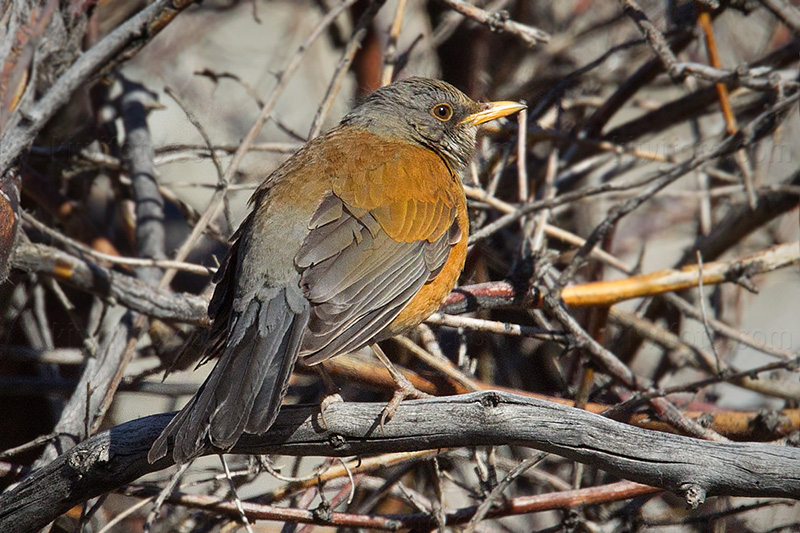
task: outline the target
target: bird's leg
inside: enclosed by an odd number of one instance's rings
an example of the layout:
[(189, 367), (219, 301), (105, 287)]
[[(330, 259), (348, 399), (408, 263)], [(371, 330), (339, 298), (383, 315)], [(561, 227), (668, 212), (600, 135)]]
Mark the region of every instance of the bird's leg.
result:
[(312, 367), (314, 368), (320, 376), (326, 388), (326, 394), (320, 403), (320, 421), (322, 426), (326, 429), (328, 429), (327, 421), (325, 419), (324, 412), (332, 403), (343, 402), (343, 399), (339, 393), (339, 389), (334, 382), (329, 373), (324, 365), (324, 361)]
[(382, 411), (380, 423), (381, 429), (383, 430), (385, 422), (391, 419), (394, 415), (400, 403), (407, 398), (430, 398), (432, 396), (419, 390), (406, 378), (399, 371), (388, 358), (376, 342), (369, 345), (377, 357), (386, 368), (396, 385), (396, 389), (392, 398)]

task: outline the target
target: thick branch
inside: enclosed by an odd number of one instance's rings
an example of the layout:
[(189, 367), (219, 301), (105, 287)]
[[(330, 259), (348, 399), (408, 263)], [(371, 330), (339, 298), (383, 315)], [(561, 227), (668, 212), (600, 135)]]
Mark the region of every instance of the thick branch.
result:
[[(756, 443), (718, 443), (644, 430), (578, 409), (512, 394), (491, 391), (465, 395), (404, 402), (382, 432), (377, 424), (384, 404), (344, 402), (331, 405), (325, 412), (327, 430), (320, 427), (317, 407), (285, 406), (271, 430), (262, 437), (246, 436), (233, 448), (232, 453), (337, 456), (346, 456), (466, 446), (512, 444), (536, 448), (590, 464), (624, 478), (678, 492), (697, 494), (800, 498), (800, 449)], [(168, 467), (170, 455), (152, 465), (147, 462), (147, 451), (173, 415), (159, 414), (123, 424), (83, 442), (31, 476), (0, 499), (0, 531), (28, 531), (40, 528), (74, 505), (124, 485), (145, 474)]]
[(47, 275), (103, 298), (113, 299), (132, 310), (157, 318), (199, 324), (206, 320), (207, 301), (200, 297), (188, 294), (178, 294), (162, 289), (150, 286), (130, 276), (116, 273), (89, 261), (67, 253), (52, 247), (40, 244), (20, 243), (12, 260), (13, 267), (29, 272), (35, 272)]

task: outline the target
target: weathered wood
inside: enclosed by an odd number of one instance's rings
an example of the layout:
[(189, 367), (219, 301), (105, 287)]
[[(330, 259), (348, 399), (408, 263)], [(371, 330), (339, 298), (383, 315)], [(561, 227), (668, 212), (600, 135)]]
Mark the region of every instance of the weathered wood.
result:
[[(326, 410), (327, 429), (321, 427), (316, 406), (286, 406), (273, 427), (263, 436), (245, 436), (230, 452), (234, 453), (335, 456), (346, 456), (465, 446), (514, 444), (543, 450), (586, 463), (627, 479), (671, 490), (700, 502), (706, 495), (767, 496), (800, 499), (800, 449), (757, 443), (717, 443), (632, 427), (588, 412), (545, 401), (494, 391), (403, 402), (383, 432), (377, 425), (383, 403), (335, 403)], [(87, 440), (34, 473), (14, 489), (0, 497), (0, 532), (32, 531), (42, 527), (73, 506), (172, 464), (168, 457), (149, 465), (146, 456), (150, 446), (173, 415), (168, 413), (146, 417), (114, 427)]]

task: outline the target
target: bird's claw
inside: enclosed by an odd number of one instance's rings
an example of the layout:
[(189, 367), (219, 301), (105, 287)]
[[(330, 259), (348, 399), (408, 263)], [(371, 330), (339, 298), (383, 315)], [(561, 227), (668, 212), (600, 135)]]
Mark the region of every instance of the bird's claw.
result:
[(335, 403), (343, 402), (344, 401), (341, 395), (337, 393), (333, 393), (325, 396), (320, 403), (320, 411), (319, 416), (320, 424), (324, 429), (328, 430), (328, 425), (324, 415), (325, 410), (331, 405)]
[(430, 398), (433, 396), (418, 389), (409, 381), (404, 377), (396, 382), (397, 387), (391, 399), (387, 404), (382, 411), (379, 423), (381, 431), (385, 433), (384, 424), (393, 418), (401, 402), (407, 398), (416, 399)]

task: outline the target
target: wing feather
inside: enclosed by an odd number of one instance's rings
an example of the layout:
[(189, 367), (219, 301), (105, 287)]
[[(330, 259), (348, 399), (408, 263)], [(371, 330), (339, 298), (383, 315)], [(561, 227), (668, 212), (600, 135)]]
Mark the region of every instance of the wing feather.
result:
[[(367, 225), (376, 220), (381, 221), (381, 207), (365, 212), (353, 209), (333, 194), (321, 203), (329, 210), (333, 197), (342, 203), (341, 218), (315, 228), (309, 233), (298, 254), (298, 265), (305, 267), (301, 275), (301, 285), (311, 306), (307, 330), (302, 341), (300, 355), (309, 365), (359, 347), (367, 343), (395, 318), (426, 282), (440, 270), (447, 260), (452, 245), (449, 231), (432, 242), (424, 239), (410, 241), (394, 239), (380, 223), (380, 231), (371, 232)], [(349, 245), (342, 247), (340, 239), (343, 233), (351, 234)], [(340, 251), (332, 256), (329, 252), (335, 248)], [(431, 205), (430, 211), (435, 214), (438, 210)], [(454, 218), (449, 225), (458, 226)], [(434, 225), (423, 219), (429, 227)], [(336, 241), (334, 247), (328, 241)], [(450, 211), (441, 209), (442, 214)]]

